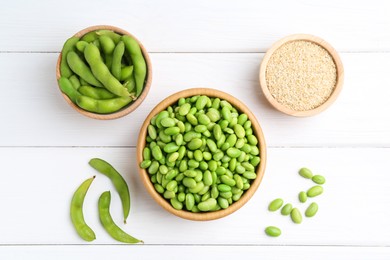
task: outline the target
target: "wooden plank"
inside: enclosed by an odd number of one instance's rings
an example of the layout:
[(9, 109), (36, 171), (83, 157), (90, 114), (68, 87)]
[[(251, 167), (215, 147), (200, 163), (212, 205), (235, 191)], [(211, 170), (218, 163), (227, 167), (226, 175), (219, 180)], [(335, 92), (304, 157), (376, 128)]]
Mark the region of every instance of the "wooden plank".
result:
[(333, 0), (323, 1), (261, 1), (251, 0), (245, 1), (223, 0), (211, 1), (203, 0), (192, 2), (177, 0), (166, 1), (163, 5), (158, 1), (112, 1), (108, 6), (103, 0), (92, 3), (73, 0), (60, 3), (47, 0), (36, 2), (11, 1), (3, 5), (0, 11), (0, 26), (3, 36), (0, 42), (0, 51), (59, 51), (64, 41), (79, 30), (92, 25), (107, 23), (126, 29), (140, 38), (150, 52), (263, 52), (271, 46), (273, 42), (285, 36), (296, 33), (307, 33), (316, 35), (327, 40), (337, 49), (343, 51), (390, 51), (390, 35), (388, 28), (390, 24), (389, 5), (385, 0), (360, 1), (349, 2)]
[[(237, 212), (220, 220), (205, 222), (195, 222), (182, 219), (170, 214), (157, 205), (146, 192), (136, 171), (135, 148), (0, 148), (0, 158), (2, 158), (2, 180), (0, 184), (0, 195), (3, 211), (0, 215), (0, 244), (6, 245), (41, 244), (88, 244), (78, 237), (71, 224), (69, 214), (69, 205), (73, 193), (81, 182), (95, 174), (98, 174), (87, 195), (84, 206), (85, 218), (88, 224), (95, 230), (97, 238), (92, 244), (117, 244), (103, 229), (99, 222), (96, 202), (99, 196), (105, 190), (112, 190), (112, 205), (111, 210), (114, 220), (125, 230), (149, 244), (196, 245), (295, 245), (364, 246), (390, 246), (389, 204), (390, 200), (390, 176), (387, 171), (390, 148), (268, 148), (268, 164), (263, 181), (253, 198)], [(297, 175), (297, 170), (303, 166), (309, 167), (316, 173), (323, 174), (327, 178), (324, 194), (317, 198), (309, 200), (319, 202), (319, 211), (313, 219), (304, 219), (302, 225), (293, 224), (290, 219), (277, 212), (272, 213), (267, 211), (268, 202), (279, 196), (304, 211), (308, 204), (299, 203), (297, 197), (299, 191), (308, 189), (314, 183)], [(119, 198), (109, 180), (89, 167), (88, 162), (93, 156), (105, 159), (117, 168), (124, 176), (129, 185), (132, 201), (132, 207), (127, 226), (122, 223), (122, 212)], [(267, 225), (275, 225), (281, 227), (283, 234), (278, 238), (268, 238), (263, 231)]]
[(390, 80), (385, 76), (390, 65), (390, 53), (342, 54), (345, 70), (345, 85), (338, 99), (328, 110), (319, 115), (309, 118), (296, 118), (285, 115), (271, 108), (261, 92), (258, 81), (258, 69), (263, 55), (257, 54), (151, 54), (154, 71), (154, 80), (147, 98), (135, 112), (123, 118), (110, 121), (99, 121), (84, 117), (73, 110), (61, 97), (55, 79), (55, 65), (57, 54), (24, 54), (1, 53), (0, 58), (0, 70), (8, 72), (0, 74), (0, 88), (4, 95), (0, 107), (2, 113), (2, 126), (0, 130), (0, 146), (135, 146), (139, 129), (147, 115), (157, 103), (167, 96), (183, 89), (195, 87), (209, 87), (218, 89), (234, 95), (248, 106), (253, 111), (261, 125), (268, 145), (273, 146), (368, 146), (388, 147), (390, 143), (390, 123), (388, 113), (390, 106), (388, 99), (390, 95)]
[(389, 259), (390, 255), (390, 248), (360, 247), (328, 247), (276, 246), (126, 246), (112, 245), (110, 246), (2, 246), (0, 252), (0, 258), (11, 260), (18, 260), (31, 259), (31, 255), (35, 259), (46, 260), (50, 260), (54, 258), (59, 260), (78, 259), (83, 260), (87, 254), (89, 258), (98, 259), (125, 259), (130, 257), (133, 259), (161, 259), (166, 256), (173, 260), (177, 259), (179, 260), (184, 258), (189, 260), (208, 259), (214, 258), (219, 259), (225, 258), (230, 259), (234, 258), (259, 259), (259, 255), (263, 259), (295, 259), (310, 260), (314, 258), (319, 260), (324, 259), (363, 260), (370, 259), (372, 260)]

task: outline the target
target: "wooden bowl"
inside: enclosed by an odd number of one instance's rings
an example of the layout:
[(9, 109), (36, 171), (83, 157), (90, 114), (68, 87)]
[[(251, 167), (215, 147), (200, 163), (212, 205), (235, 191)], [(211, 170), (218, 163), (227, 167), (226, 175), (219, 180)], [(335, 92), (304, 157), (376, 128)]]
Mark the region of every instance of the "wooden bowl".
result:
[[(315, 115), (323, 111), (331, 105), (335, 101), (341, 90), (343, 84), (344, 78), (344, 69), (340, 58), (338, 54), (334, 48), (328, 43), (322, 39), (318, 37), (312, 35), (302, 34), (295, 34), (283, 38), (272, 45), (272, 46), (266, 53), (261, 64), (259, 76), (261, 88), (266, 98), (271, 104), (274, 107), (278, 110), (286, 114), (293, 116), (299, 117), (303, 117)], [(268, 88), (266, 78), (266, 73), (267, 65), (273, 53), (280, 47), (284, 44), (290, 42), (299, 40), (309, 41), (314, 43), (324, 48), (331, 55), (336, 66), (336, 70), (337, 74), (336, 79), (336, 84), (334, 89), (332, 93), (326, 101), (322, 104), (314, 109), (302, 111), (296, 111), (289, 108), (279, 103), (271, 94)]]
[[(168, 97), (162, 101), (153, 109), (145, 120), (139, 134), (137, 148), (137, 161), (141, 178), (148, 192), (158, 204), (171, 213), (182, 218), (197, 221), (204, 221), (218, 219), (226, 216), (234, 212), (240, 208), (253, 196), (259, 185), (263, 177), (266, 163), (266, 145), (262, 130), (253, 113), (242, 103), (239, 100), (228, 94), (214, 89), (204, 88), (194, 88), (178, 92)], [(169, 106), (178, 102), (179, 98), (185, 98), (195, 95), (206, 95), (210, 97), (217, 97), (228, 101), (239, 111), (247, 114), (249, 119), (252, 123), (252, 126), (254, 133), (258, 140), (258, 146), (260, 150), (260, 155), (261, 161), (256, 170), (257, 178), (252, 183), (250, 187), (237, 202), (235, 202), (226, 209), (222, 209), (214, 212), (194, 213), (184, 210), (177, 210), (173, 208), (169, 202), (158, 193), (155, 189), (147, 171), (139, 167), (140, 164), (143, 160), (143, 150), (146, 144), (147, 128), (152, 118), (161, 111), (165, 109)]]
[[(63, 97), (70, 106), (78, 112), (85, 116), (96, 119), (103, 120), (107, 120), (119, 118), (124, 116), (128, 114), (137, 108), (143, 101), (146, 97), (149, 91), (151, 85), (152, 79), (152, 66), (150, 58), (147, 51), (140, 41), (134, 36), (128, 32), (120, 28), (112, 26), (106, 25), (99, 25), (86, 28), (76, 33), (74, 36), (82, 38), (81, 37), (89, 32), (102, 29), (111, 30), (119, 34), (124, 35), (128, 35), (134, 38), (139, 44), (146, 62), (147, 68), (147, 75), (145, 85), (143, 90), (140, 96), (133, 102), (116, 112), (108, 114), (99, 114), (87, 111), (79, 107), (75, 104), (60, 90)], [(57, 63), (56, 70), (56, 75), (57, 81), (61, 77), (60, 70), (60, 65), (62, 57), (62, 53), (60, 53)]]

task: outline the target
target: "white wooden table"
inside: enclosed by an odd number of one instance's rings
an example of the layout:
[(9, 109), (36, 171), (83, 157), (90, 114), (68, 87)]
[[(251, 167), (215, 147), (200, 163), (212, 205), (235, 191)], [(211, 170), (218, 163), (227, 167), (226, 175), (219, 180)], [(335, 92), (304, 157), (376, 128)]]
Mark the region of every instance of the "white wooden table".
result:
[[(109, 259), (199, 259), (204, 258), (289, 259), (390, 259), (390, 76), (390, 7), (387, 1), (308, 1), (230, 1), (225, 0), (171, 1), (42, 1), (15, 1), (2, 1), (0, 12), (0, 85), (1, 94), (0, 158), (0, 259)], [(166, 212), (152, 200), (141, 183), (135, 161), (135, 147), (139, 129), (145, 117), (156, 104), (167, 96), (180, 90), (200, 86), (218, 89), (234, 95), (245, 103), (255, 114), (263, 129), (268, 147), (268, 161), (263, 181), (253, 198), (239, 211), (223, 219), (207, 222), (194, 222), (178, 218)], [(143, 104), (132, 114), (114, 121), (99, 121), (84, 117), (72, 110), (59, 93), (55, 78), (55, 64), (63, 42), (74, 33), (86, 27), (99, 24), (109, 24), (124, 28), (138, 37), (150, 52), (154, 69), (152, 89)], [(276, 40), (293, 33), (309, 33), (324, 38), (339, 51), (345, 68), (345, 85), (337, 101), (325, 113), (309, 118), (295, 118), (284, 115), (270, 107), (261, 93), (258, 80), (259, 65), (265, 52)], [(101, 157), (113, 164), (125, 177), (131, 189), (132, 208), (128, 224), (120, 226), (131, 234), (144, 240), (145, 245), (123, 245), (112, 240), (100, 226), (95, 204), (100, 193), (113, 187), (105, 177), (98, 175), (87, 196), (85, 206), (85, 218), (96, 233), (97, 239), (89, 244), (78, 237), (70, 222), (69, 203), (75, 188), (85, 179), (96, 173), (86, 163), (93, 157)], [(310, 187), (312, 183), (297, 176), (297, 170), (305, 165), (327, 177), (324, 194), (316, 200), (320, 208), (317, 216), (297, 226), (286, 217), (267, 211), (267, 203), (278, 196), (304, 209), (297, 199), (297, 193)], [(283, 235), (278, 238), (266, 237), (263, 231), (268, 224), (282, 227)], [(115, 219), (122, 219), (119, 197), (113, 192), (112, 213)]]

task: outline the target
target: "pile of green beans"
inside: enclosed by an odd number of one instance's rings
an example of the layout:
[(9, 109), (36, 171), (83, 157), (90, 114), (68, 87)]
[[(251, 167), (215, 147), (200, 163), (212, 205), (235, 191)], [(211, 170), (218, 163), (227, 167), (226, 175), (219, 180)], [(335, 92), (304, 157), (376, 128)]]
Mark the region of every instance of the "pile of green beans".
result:
[(256, 169), (260, 162), (260, 154), (258, 141), (253, 132), (252, 124), (247, 115), (238, 111), (228, 101), (201, 95), (186, 98), (180, 98), (177, 103), (160, 112), (152, 118), (148, 130), (147, 142), (143, 152), (143, 160), (139, 167), (147, 169), (155, 190), (171, 203), (172, 207), (178, 210), (185, 210), (193, 212), (209, 212), (227, 208), (233, 203), (241, 198), (245, 191), (249, 189), (252, 181), (257, 177)]
[[(83, 208), (84, 200), (88, 190), (92, 182), (95, 178), (95, 175), (93, 177), (84, 181), (75, 192), (72, 198), (70, 210), (70, 214), (72, 222), (77, 232), (82, 239), (89, 242), (95, 240), (96, 238), (94, 231), (87, 225), (84, 219)], [(114, 167), (104, 160), (98, 158), (94, 158), (89, 161), (90, 166), (99, 172), (107, 176), (112, 182), (121, 199), (124, 216), (124, 221), (126, 224), (126, 218), (128, 217), (130, 209), (130, 193), (126, 182), (122, 176), (116, 171)], [(118, 241), (126, 243), (143, 243), (143, 241), (133, 237), (125, 232), (118, 226), (117, 226), (112, 218), (110, 211), (111, 195), (110, 191), (106, 191), (101, 194), (98, 203), (99, 217), (103, 227), (111, 237)]]
[(62, 51), (62, 56), (60, 64), (60, 72), (61, 76), (58, 82), (62, 92), (68, 96), (70, 100), (81, 108), (87, 111), (100, 114), (107, 114), (115, 112), (128, 105), (138, 97), (139, 97), (143, 90), (147, 73), (147, 66), (140, 47), (137, 41), (129, 35), (120, 35), (110, 30), (98, 30), (87, 33), (82, 37), (72, 37), (65, 42)]

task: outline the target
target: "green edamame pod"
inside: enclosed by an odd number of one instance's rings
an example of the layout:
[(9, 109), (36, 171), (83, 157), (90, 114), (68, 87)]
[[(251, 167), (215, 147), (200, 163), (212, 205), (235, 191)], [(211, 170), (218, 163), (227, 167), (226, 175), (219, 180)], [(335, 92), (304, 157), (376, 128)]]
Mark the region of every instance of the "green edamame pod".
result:
[(74, 87), (77, 91), (80, 86), (81, 86), (79, 78), (75, 75), (71, 75), (73, 76), (69, 77), (70, 82), (71, 82), (73, 87)]
[(95, 99), (100, 99), (102, 100), (107, 99), (111, 99), (116, 97), (116, 96), (107, 90), (103, 88), (96, 88), (89, 86), (81, 86), (78, 90), (82, 95)]
[(105, 175), (111, 180), (117, 191), (121, 199), (124, 216), (124, 221), (126, 224), (126, 220), (129, 214), (130, 208), (130, 195), (128, 187), (126, 182), (119, 172), (114, 169), (114, 167), (107, 162), (101, 159), (97, 158), (94, 158), (89, 161), (90, 166), (91, 166), (96, 170), (101, 173)]
[(140, 47), (137, 41), (131, 37), (126, 35), (124, 35), (123, 37), (122, 35), (122, 40), (125, 44), (126, 50), (130, 55), (133, 62), (134, 68), (134, 75), (136, 86), (136, 96), (138, 97), (141, 93), (143, 89), (145, 81), (147, 70), (147, 66)]
[(89, 44), (88, 42), (84, 41), (78, 41), (76, 44), (76, 49), (81, 52), (84, 52), (85, 47)]
[(61, 52), (62, 57), (61, 55), (60, 70), (61, 76), (68, 78), (73, 74), (73, 73), (67, 62), (67, 56), (70, 51), (73, 51), (76, 44), (79, 40), (79, 38), (77, 37), (71, 37), (65, 42)]
[(92, 44), (89, 44), (84, 51), (85, 57), (87, 61), (91, 68), (92, 72), (96, 77), (104, 86), (107, 89), (114, 94), (118, 96), (124, 97), (128, 97), (129, 93), (126, 88), (122, 86), (122, 85), (111, 73), (107, 67), (103, 62), (98, 48)]
[(114, 42), (109, 36), (105, 35), (101, 35), (99, 38), (100, 44), (104, 53), (107, 54), (112, 54), (115, 48), (115, 44)]
[(81, 37), (81, 41), (84, 41), (89, 43), (94, 41), (94, 40), (98, 39), (98, 34), (97, 36), (96, 31), (92, 31), (85, 34), (85, 35)]
[(103, 87), (103, 86), (95, 77), (92, 73), (90, 69), (84, 62), (75, 52), (71, 51), (70, 51), (67, 56), (67, 61), (69, 65), (73, 72), (80, 76), (82, 78), (87, 82), (92, 85), (99, 87)]
[(110, 37), (114, 42), (116, 44), (120, 41), (121, 37), (122, 36), (118, 34), (111, 30), (101, 29), (103, 30), (97, 30), (95, 33), (97, 34), (95, 35), (102, 36), (104, 35)]
[(130, 103), (133, 99), (130, 97), (121, 97), (103, 100), (99, 100), (88, 97), (87, 96), (79, 95), (76, 99), (76, 104), (83, 109), (92, 112), (102, 114), (107, 114), (115, 112), (119, 110)]
[(84, 199), (89, 188), (91, 184), (95, 177), (94, 175), (92, 178), (88, 179), (81, 184), (73, 195), (71, 203), (70, 212), (71, 220), (76, 230), (80, 237), (87, 241), (92, 241), (96, 239), (95, 233), (85, 222), (83, 212), (83, 207)]
[(111, 71), (113, 75), (116, 79), (121, 80), (121, 70), (122, 72), (121, 64), (122, 58), (124, 54), (125, 47), (123, 42), (121, 41), (120, 41), (115, 48), (113, 52), (113, 56), (112, 61)]
[(66, 94), (73, 103), (76, 103), (77, 98), (81, 95), (80, 94), (73, 86), (69, 79), (65, 78), (66, 77), (61, 77), (58, 81), (61, 91)]
[(134, 66), (132, 65), (130, 66), (126, 66), (122, 68), (121, 67), (121, 71), (120, 74), (121, 72), (120, 79), (121, 81), (125, 81), (129, 79), (133, 74), (133, 70)]
[(126, 243), (143, 243), (143, 241), (135, 238), (131, 236), (118, 227), (114, 222), (111, 216), (109, 209), (111, 200), (111, 196), (110, 191), (106, 191), (101, 195), (98, 202), (99, 216), (101, 222), (104, 228), (108, 233), (111, 237), (118, 241)]

